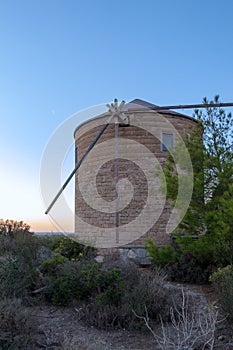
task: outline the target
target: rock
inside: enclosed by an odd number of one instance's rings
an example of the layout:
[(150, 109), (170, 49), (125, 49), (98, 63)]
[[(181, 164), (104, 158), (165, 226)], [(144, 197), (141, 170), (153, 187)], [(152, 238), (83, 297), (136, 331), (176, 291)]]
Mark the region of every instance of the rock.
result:
[(99, 255), (95, 257), (95, 261), (99, 263), (103, 263), (104, 259), (104, 256), (100, 255)]
[(218, 340), (222, 341), (226, 338), (222, 335), (218, 337)]
[(136, 251), (130, 250), (129, 250), (127, 254), (127, 257), (130, 259), (134, 259), (132, 260), (136, 259), (137, 255), (135, 252)]
[(140, 265), (151, 265), (151, 258), (148, 253), (144, 248), (140, 248), (134, 247), (136, 248), (122, 248), (120, 249), (121, 259), (126, 262), (129, 261), (133, 261), (135, 264)]

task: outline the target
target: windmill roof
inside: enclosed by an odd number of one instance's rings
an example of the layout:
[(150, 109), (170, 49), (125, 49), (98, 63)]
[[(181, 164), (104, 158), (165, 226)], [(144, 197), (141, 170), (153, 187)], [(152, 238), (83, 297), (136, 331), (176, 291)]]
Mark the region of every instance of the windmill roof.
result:
[[(164, 107), (156, 105), (146, 101), (137, 98), (125, 104), (124, 109), (125, 110), (135, 110), (142, 109), (142, 111), (148, 110), (152, 110), (156, 111), (161, 114), (168, 114), (185, 118), (188, 118), (194, 121), (197, 121), (194, 118), (184, 114), (182, 114), (170, 109), (164, 109), (160, 110), (160, 108), (164, 108)], [(74, 135), (77, 129), (78, 129), (85, 124), (93, 120), (106, 116), (106, 112), (104, 113), (89, 119), (78, 125), (74, 132)]]
[(158, 111), (158, 113), (164, 114), (168, 114), (180, 116), (192, 119), (196, 120), (195, 119), (187, 115), (180, 113), (179, 113), (175, 111), (170, 109), (166, 109), (160, 110), (160, 107), (162, 107), (140, 99), (135, 99), (131, 101), (130, 100), (130, 105), (131, 104), (135, 105), (140, 106), (144, 109), (144, 108), (152, 110)]

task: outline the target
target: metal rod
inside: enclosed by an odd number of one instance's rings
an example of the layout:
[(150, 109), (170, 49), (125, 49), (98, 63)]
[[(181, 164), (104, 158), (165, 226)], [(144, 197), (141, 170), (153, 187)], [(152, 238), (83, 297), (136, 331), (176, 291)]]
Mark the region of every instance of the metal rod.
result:
[(45, 212), (45, 214), (48, 214), (51, 209), (54, 205), (57, 200), (68, 184), (72, 178), (83, 162), (87, 156), (88, 154), (100, 138), (109, 125), (110, 121), (108, 121), (101, 129), (84, 154), (67, 179), (55, 197), (51, 203), (48, 208)]
[(116, 211), (115, 215), (116, 231), (116, 243), (119, 243), (119, 218), (120, 220), (119, 211), (119, 194), (117, 190), (117, 188), (119, 177), (119, 161), (118, 134), (118, 117), (115, 117), (115, 121), (114, 125), (115, 129), (115, 152), (114, 171), (115, 175), (114, 177), (116, 196), (115, 198), (116, 202), (115, 211)]
[(172, 109), (187, 109), (202, 108), (219, 107), (229, 107), (233, 106), (233, 102), (228, 102), (230, 103), (216, 103), (200, 104), (182, 105), (176, 105), (166, 106), (158, 107), (160, 106), (150, 107), (150, 108), (157, 111), (160, 111)]

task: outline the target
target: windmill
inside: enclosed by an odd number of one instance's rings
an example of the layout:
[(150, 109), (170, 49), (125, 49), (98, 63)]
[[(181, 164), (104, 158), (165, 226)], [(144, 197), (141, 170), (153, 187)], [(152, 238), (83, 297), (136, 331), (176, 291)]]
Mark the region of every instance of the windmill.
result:
[[(119, 175), (119, 151), (118, 146), (119, 126), (130, 126), (130, 121), (128, 116), (124, 109), (125, 103), (123, 100), (119, 105), (117, 100), (115, 99), (113, 103), (107, 105), (110, 116), (107, 120), (96, 133), (96, 135), (93, 140), (89, 145), (79, 161), (77, 163), (74, 169), (69, 176), (47, 209), (45, 213), (48, 214), (72, 178), (87, 158), (88, 155), (93, 149), (101, 138), (105, 135), (108, 128), (110, 124), (114, 124), (115, 150), (114, 159), (114, 178), (115, 188), (117, 188), (118, 179)], [(168, 111), (183, 109), (205, 108), (210, 107), (228, 107), (233, 106), (233, 103), (211, 103), (209, 104), (203, 104), (181, 105), (177, 105), (165, 106), (161, 107), (152, 105), (151, 104), (150, 109), (157, 113), (162, 113)], [(119, 241), (119, 203), (117, 194), (116, 192), (115, 205), (115, 231), (116, 229), (115, 238), (117, 244)]]

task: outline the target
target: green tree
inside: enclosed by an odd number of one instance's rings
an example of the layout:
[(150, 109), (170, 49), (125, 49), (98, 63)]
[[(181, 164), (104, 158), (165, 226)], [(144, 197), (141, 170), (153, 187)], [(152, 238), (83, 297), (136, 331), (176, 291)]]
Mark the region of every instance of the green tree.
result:
[[(196, 110), (194, 116), (201, 121), (204, 128), (203, 138), (204, 154), (203, 160), (204, 182), (205, 215), (204, 215), (206, 230), (207, 233), (218, 235), (227, 235), (229, 239), (232, 234), (232, 216), (233, 204), (232, 197), (233, 175), (233, 119), (231, 113), (227, 113), (220, 107), (208, 107), (204, 112), (202, 111)], [(219, 103), (219, 96), (217, 96), (209, 103)], [(208, 100), (205, 98), (202, 103), (208, 104)]]
[[(229, 239), (232, 234), (232, 218), (233, 204), (232, 197), (233, 175), (233, 120), (232, 115), (220, 107), (208, 107), (209, 104), (219, 103), (219, 96), (215, 96), (214, 101), (209, 101), (204, 97), (203, 102), (207, 107), (203, 110), (195, 110), (193, 117), (198, 121), (197, 126), (185, 140), (186, 146), (188, 148), (192, 161), (194, 178), (193, 185), (193, 193), (189, 208), (179, 227), (185, 234), (193, 234), (208, 233), (220, 235), (227, 234)], [(171, 155), (167, 162), (165, 173), (167, 185), (167, 197), (176, 200), (177, 190), (177, 178), (176, 165)], [(179, 152), (179, 145), (177, 150)]]
[[(204, 130), (203, 135), (204, 157), (204, 181), (205, 199), (206, 203), (211, 203), (218, 202), (224, 192), (228, 190), (228, 186), (233, 180), (233, 170), (232, 166), (233, 162), (233, 119), (231, 113), (226, 114), (225, 110), (220, 107), (207, 107), (205, 111), (199, 110), (195, 110), (194, 117), (202, 123)], [(219, 103), (219, 96), (215, 96), (214, 101), (208, 102), (207, 98), (202, 99), (204, 104), (213, 103)]]
[[(208, 282), (209, 275), (218, 268), (233, 264), (233, 147), (233, 118), (231, 113), (227, 113), (220, 107), (208, 107), (209, 104), (219, 103), (219, 97), (215, 96), (214, 101), (209, 101), (205, 98), (203, 102), (207, 107), (203, 110), (195, 110), (194, 117), (197, 121), (196, 126), (185, 139), (185, 144), (191, 157), (193, 172), (193, 192), (188, 209), (185, 214), (175, 233), (176, 234), (175, 247), (176, 251), (175, 262), (169, 260), (171, 253), (164, 255), (151, 241), (146, 247), (156, 265), (161, 265), (161, 257), (168, 256), (167, 273), (170, 278), (178, 281), (189, 282)], [(165, 176), (167, 188), (167, 196), (177, 206), (180, 176), (189, 177), (189, 173), (185, 173), (185, 156), (184, 147), (178, 142), (173, 152), (168, 158), (165, 168)], [(184, 170), (181, 176), (176, 169)], [(185, 191), (184, 185), (181, 191)]]

